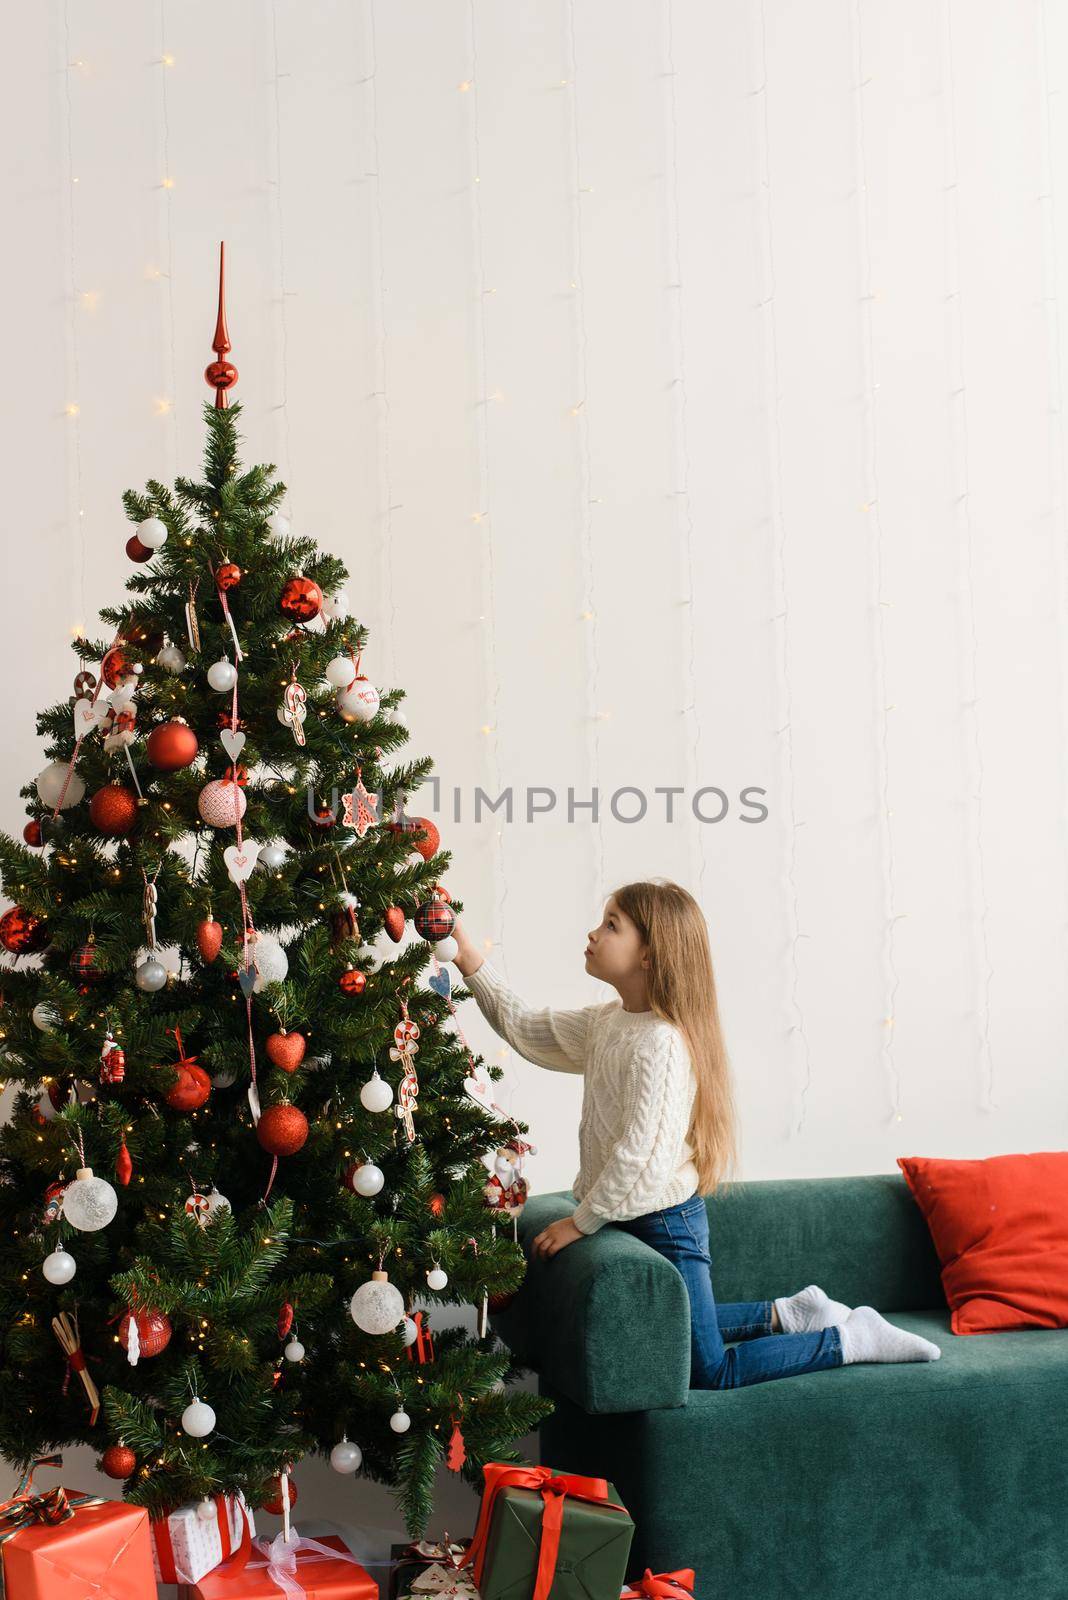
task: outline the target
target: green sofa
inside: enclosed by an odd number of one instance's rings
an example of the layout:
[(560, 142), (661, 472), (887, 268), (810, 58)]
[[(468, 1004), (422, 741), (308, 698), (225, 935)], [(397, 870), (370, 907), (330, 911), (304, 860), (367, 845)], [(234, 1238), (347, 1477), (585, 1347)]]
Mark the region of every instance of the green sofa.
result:
[[(637, 1523), (630, 1575), (693, 1566), (700, 1600), (1065, 1600), (1068, 1595), (1068, 1330), (1035, 1330), (966, 1337), (953, 1336), (930, 1235), (901, 1174), (744, 1182), (708, 1201), (714, 1290), (722, 1303), (790, 1294), (813, 1281), (847, 1305), (869, 1304), (941, 1346), (941, 1361), (895, 1365), (856, 1364), (725, 1391), (689, 1391), (688, 1304), (681, 1276), (667, 1260), (625, 1231), (608, 1226), (548, 1261), (531, 1260), (521, 1291), (492, 1324), (556, 1405), (540, 1434), (540, 1459), (559, 1469), (610, 1478)], [(524, 1248), (550, 1222), (573, 1211), (575, 1197), (565, 1191), (531, 1198), (518, 1223)]]

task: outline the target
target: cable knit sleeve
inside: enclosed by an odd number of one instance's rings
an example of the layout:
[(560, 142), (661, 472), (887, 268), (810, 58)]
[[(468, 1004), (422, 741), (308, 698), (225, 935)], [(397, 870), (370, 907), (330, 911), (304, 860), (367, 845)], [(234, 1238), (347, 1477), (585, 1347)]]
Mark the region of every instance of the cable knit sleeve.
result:
[(695, 1087), (689, 1052), (683, 1034), (669, 1023), (637, 1041), (624, 1069), (624, 1131), (612, 1148), (604, 1166), (574, 1211), (574, 1223), (585, 1235), (596, 1231), (607, 1222), (629, 1220), (655, 1208), (657, 1199), (676, 1167), (687, 1134)]
[(586, 1041), (590, 1016), (600, 1008), (595, 1006), (574, 1010), (530, 1009), (505, 983), (501, 975), (487, 959), (463, 981), (492, 1027), (526, 1059), (536, 1065), (565, 1072), (582, 1073), (585, 1062)]

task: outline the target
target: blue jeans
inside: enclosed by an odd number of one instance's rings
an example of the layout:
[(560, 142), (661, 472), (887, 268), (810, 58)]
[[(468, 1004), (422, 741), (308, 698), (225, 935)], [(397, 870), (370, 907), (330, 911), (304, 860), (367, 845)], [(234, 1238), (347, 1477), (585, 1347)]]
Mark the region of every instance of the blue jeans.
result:
[[(717, 1305), (712, 1288), (707, 1209), (703, 1197), (696, 1195), (678, 1204), (631, 1220), (609, 1224), (634, 1234), (671, 1261), (683, 1277), (689, 1299), (691, 1318), (691, 1388), (706, 1389), (732, 1388), (842, 1365), (842, 1351), (839, 1327), (801, 1333), (771, 1333), (772, 1301), (768, 1300)], [(728, 1349), (728, 1341), (743, 1341)]]

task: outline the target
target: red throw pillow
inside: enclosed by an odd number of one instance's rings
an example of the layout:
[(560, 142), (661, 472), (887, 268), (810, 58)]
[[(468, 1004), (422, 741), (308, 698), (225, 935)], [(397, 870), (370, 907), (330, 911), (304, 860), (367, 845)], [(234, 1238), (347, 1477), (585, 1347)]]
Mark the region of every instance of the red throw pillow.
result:
[(1068, 1150), (971, 1159), (898, 1158), (898, 1163), (926, 1220), (942, 1267), (942, 1278), (955, 1335), (1020, 1329), (1068, 1327)]

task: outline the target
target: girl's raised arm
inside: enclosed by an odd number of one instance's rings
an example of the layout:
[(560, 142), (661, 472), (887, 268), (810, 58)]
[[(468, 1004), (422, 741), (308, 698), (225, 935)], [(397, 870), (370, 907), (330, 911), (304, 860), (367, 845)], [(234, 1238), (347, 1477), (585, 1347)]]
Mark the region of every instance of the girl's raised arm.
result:
[(528, 1061), (553, 1070), (580, 1073), (584, 1071), (587, 1033), (590, 1017), (600, 1007), (594, 1006), (573, 1010), (531, 1009), (506, 985), (502, 977), (489, 961), (483, 959), (476, 969), (464, 975), (464, 981), (491, 1026)]

